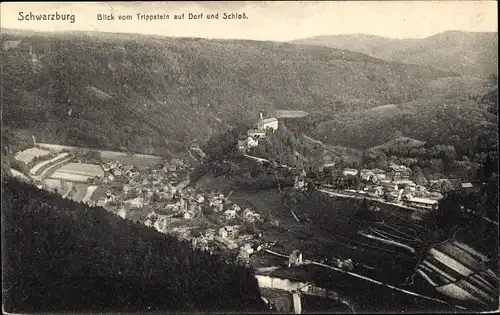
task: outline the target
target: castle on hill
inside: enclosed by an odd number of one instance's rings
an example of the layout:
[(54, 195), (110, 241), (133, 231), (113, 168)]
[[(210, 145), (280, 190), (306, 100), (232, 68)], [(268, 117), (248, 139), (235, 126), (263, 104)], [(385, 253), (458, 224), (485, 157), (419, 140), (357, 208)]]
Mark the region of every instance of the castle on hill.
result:
[(266, 131), (270, 130), (273, 132), (278, 129), (278, 119), (274, 117), (267, 118), (263, 118), (263, 114), (261, 111), (259, 120), (257, 124), (257, 129), (252, 129), (248, 130), (246, 140), (242, 140), (238, 141), (238, 148), (240, 151), (244, 151), (249, 148), (254, 147), (258, 145), (258, 140), (266, 138)]

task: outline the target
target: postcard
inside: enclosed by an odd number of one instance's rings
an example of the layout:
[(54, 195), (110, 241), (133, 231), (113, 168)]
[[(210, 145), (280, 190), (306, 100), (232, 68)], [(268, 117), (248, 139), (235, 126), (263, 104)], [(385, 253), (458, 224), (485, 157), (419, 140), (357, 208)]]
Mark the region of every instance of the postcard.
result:
[(498, 117), (498, 30), (497, 1), (224, 1), (136, 2), (23, 2), (1, 3), (2, 265), (2, 311), (7, 314), (54, 313), (126, 313), (149, 314), (186, 313), (442, 313), (493, 313), (499, 310)]

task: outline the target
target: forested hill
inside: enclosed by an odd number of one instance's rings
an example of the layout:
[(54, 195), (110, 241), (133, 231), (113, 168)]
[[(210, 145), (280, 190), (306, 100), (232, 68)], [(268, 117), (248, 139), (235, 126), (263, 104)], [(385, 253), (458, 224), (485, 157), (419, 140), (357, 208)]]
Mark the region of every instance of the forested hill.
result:
[(457, 72), (466, 75), (486, 77), (497, 73), (498, 65), (498, 32), (477, 32), (447, 31), (422, 39), (398, 39), (362, 34), (351, 34), (313, 37), (296, 40), (292, 43), (310, 45), (315, 45), (349, 50), (363, 53), (386, 60), (423, 65)]
[(152, 153), (160, 148), (182, 150), (182, 144), (193, 139), (204, 140), (239, 121), (254, 123), (259, 111), (273, 107), (323, 113), (359, 106), (369, 107), (412, 100), (435, 92), (428, 85), (437, 79), (453, 76), (453, 73), (420, 66), (389, 62), (359, 53), (330, 48), (301, 46), (287, 43), (265, 42), (242, 40), (213, 40), (93, 33), (35, 33), (9, 32), (2, 32), (2, 91), (3, 123), (11, 127), (33, 130), (40, 141), (60, 142), (65, 144), (124, 149)]
[(54, 193), (47, 192), (9, 178), (2, 178), (2, 271), (3, 306), (5, 311), (12, 313), (45, 312), (109, 312), (118, 310), (122, 312), (159, 312), (163, 313), (176, 311), (201, 312), (232, 312), (237, 311), (258, 312), (263, 310), (257, 281), (249, 269), (226, 262), (229, 257), (192, 250), (189, 244), (157, 232), (153, 229), (120, 218), (99, 207), (92, 207), (64, 199)]

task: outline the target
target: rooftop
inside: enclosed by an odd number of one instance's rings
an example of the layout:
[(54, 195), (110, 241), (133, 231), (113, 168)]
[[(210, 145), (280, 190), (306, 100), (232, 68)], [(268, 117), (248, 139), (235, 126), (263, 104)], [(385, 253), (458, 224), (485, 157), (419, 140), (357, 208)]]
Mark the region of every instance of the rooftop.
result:
[(431, 204), (436, 204), (439, 202), (436, 200), (434, 200), (426, 198), (418, 198), (417, 197), (409, 199), (410, 202), (413, 202), (427, 204), (433, 205)]
[(389, 166), (390, 168), (391, 169), (395, 171), (408, 171), (409, 169), (409, 168), (403, 165), (399, 165), (393, 164)]
[(393, 186), (398, 184), (393, 182), (392, 182), (388, 180), (381, 180), (380, 183), (380, 185), (389, 185)]
[(399, 181), (394, 181), (394, 183), (400, 185), (398, 184), (405, 185), (416, 185), (413, 181), (409, 180), (401, 180)]
[(357, 170), (355, 169), (350, 168), (346, 168), (342, 171), (347, 172), (357, 172)]
[(260, 133), (265, 134), (265, 131), (263, 130), (255, 129), (252, 129), (248, 130), (248, 133)]

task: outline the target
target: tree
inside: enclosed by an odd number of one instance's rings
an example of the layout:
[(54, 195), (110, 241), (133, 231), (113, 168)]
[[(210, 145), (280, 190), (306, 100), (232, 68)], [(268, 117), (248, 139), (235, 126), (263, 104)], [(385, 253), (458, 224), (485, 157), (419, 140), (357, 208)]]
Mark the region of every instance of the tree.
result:
[(431, 215), (428, 220), (429, 223), (433, 228), (440, 229), (448, 235), (458, 227), (467, 223), (467, 208), (473, 207), (476, 199), (474, 194), (468, 193), (461, 191), (450, 191), (438, 202), (438, 210), (430, 213)]
[(415, 166), (412, 168), (411, 179), (418, 185), (426, 185), (427, 181), (422, 170), (419, 166)]
[(347, 179), (347, 184), (349, 188), (357, 188), (360, 182), (360, 178), (357, 176), (348, 176)]
[(446, 193), (450, 192), (453, 188), (453, 187), (450, 181), (446, 179), (441, 181), (440, 188), (441, 193), (445, 194)]

